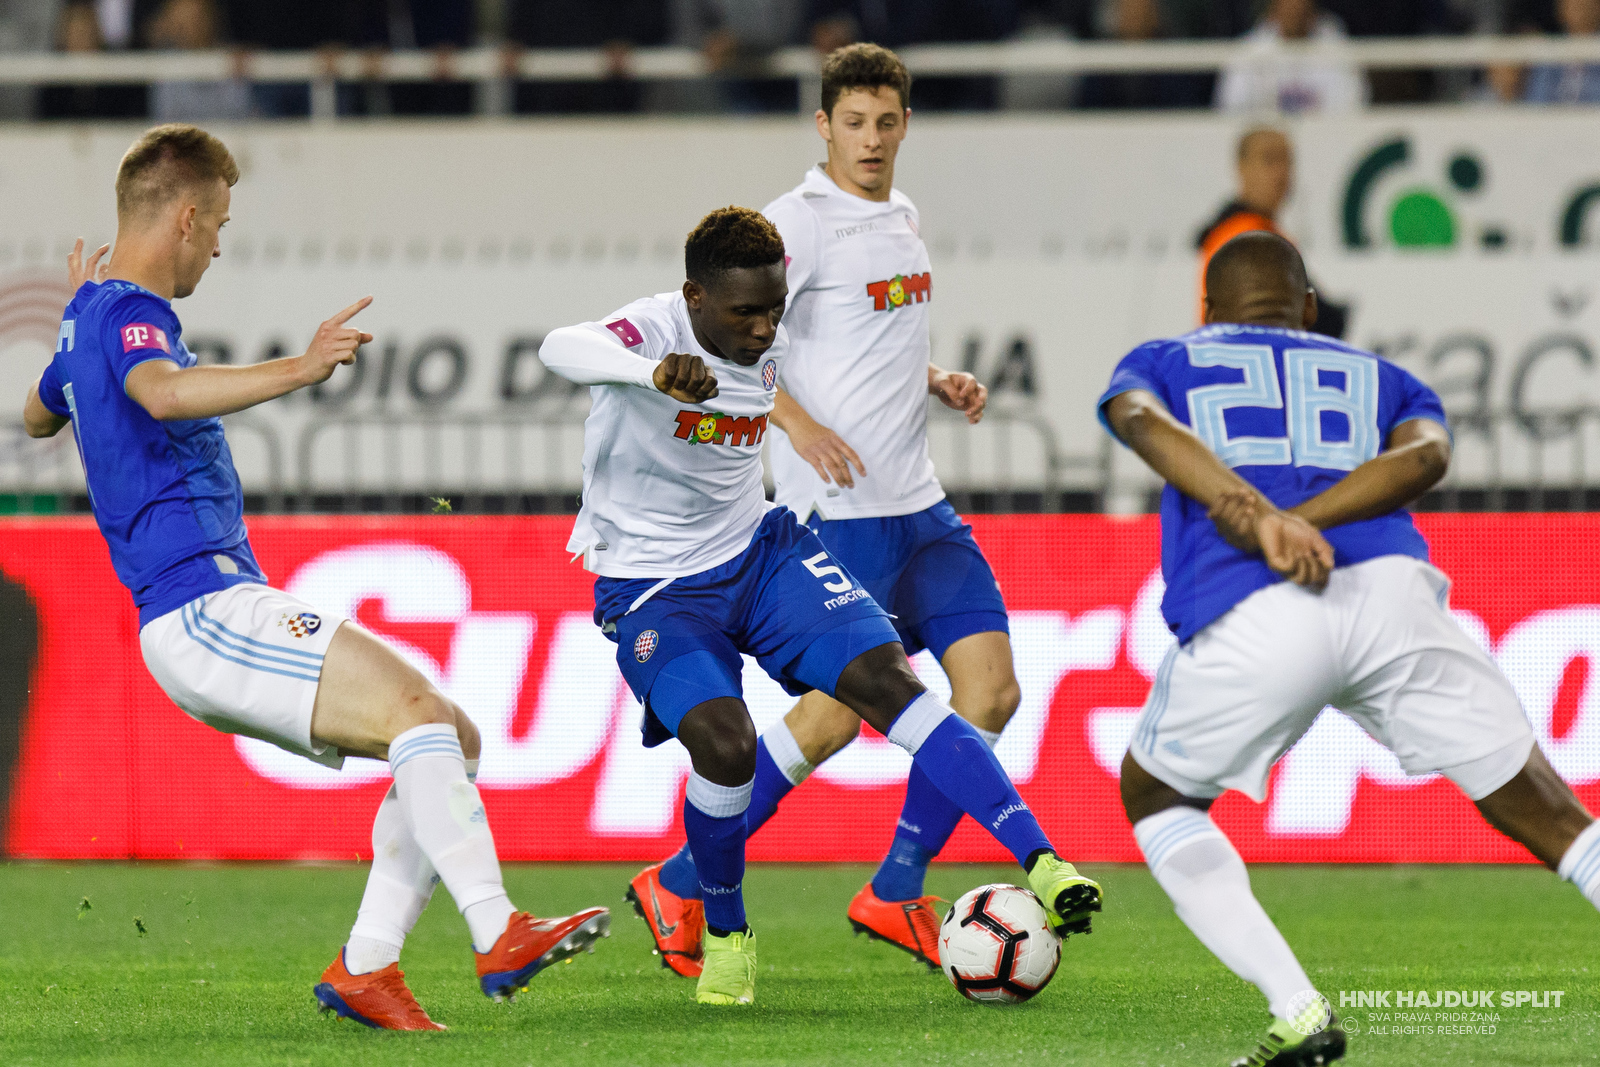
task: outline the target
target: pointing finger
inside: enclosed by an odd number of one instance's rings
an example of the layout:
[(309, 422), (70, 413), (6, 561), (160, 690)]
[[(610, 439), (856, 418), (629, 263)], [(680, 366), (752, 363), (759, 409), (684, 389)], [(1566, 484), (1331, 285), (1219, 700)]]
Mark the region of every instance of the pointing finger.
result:
[(373, 297), (369, 295), (360, 299), (328, 320), (337, 325), (342, 325), (373, 302)]

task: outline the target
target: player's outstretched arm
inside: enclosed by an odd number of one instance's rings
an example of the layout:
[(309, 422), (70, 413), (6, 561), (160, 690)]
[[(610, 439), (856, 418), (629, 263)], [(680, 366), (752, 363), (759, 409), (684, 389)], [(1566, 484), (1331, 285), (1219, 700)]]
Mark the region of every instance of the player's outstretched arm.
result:
[(929, 392), (947, 406), (966, 415), (969, 423), (975, 425), (981, 420), (987, 402), (988, 390), (974, 375), (964, 372), (950, 372), (931, 364), (929, 370)]
[(672, 352), (659, 361), (635, 354), (599, 330), (580, 325), (558, 329), (547, 335), (539, 350), (540, 361), (552, 372), (580, 385), (631, 385), (658, 390), (686, 403), (697, 404), (718, 395), (717, 378), (701, 357)]
[(1290, 510), (1321, 530), (1387, 514), (1415, 501), (1444, 477), (1451, 459), (1451, 440), (1447, 428), (1430, 418), (1416, 418), (1396, 426), (1391, 433), (1385, 451), (1360, 466), (1330, 488)]
[(1315, 528), (1297, 516), (1281, 511), (1254, 487), (1227, 467), (1194, 433), (1172, 416), (1158, 398), (1147, 390), (1133, 389), (1118, 395), (1105, 405), (1105, 417), (1116, 435), (1169, 484), (1205, 507), (1224, 538), (1245, 552), (1260, 553), (1273, 571), (1298, 584), (1317, 589), (1324, 587), (1334, 562), (1332, 548)]
[(867, 472), (860, 458), (848, 444), (833, 430), (816, 422), (787, 392), (779, 388), (770, 420), (787, 434), (797, 453), (811, 465), (824, 482), (833, 482), (850, 489), (854, 484), (851, 466), (865, 478)]
[(24, 425), (26, 433), (32, 438), (43, 438), (52, 437), (68, 424), (70, 420), (49, 410), (40, 399), (38, 386), (36, 382), (29, 390), (24, 406)]
[(274, 360), (246, 367), (204, 366), (181, 368), (168, 359), (156, 359), (138, 365), (128, 373), (124, 386), (127, 394), (160, 421), (206, 418), (237, 412), (327, 379), (337, 365), (354, 363), (359, 345), (372, 341), (372, 335), (346, 325), (347, 321), (372, 302), (367, 296), (321, 324), (308, 350), (301, 356)]

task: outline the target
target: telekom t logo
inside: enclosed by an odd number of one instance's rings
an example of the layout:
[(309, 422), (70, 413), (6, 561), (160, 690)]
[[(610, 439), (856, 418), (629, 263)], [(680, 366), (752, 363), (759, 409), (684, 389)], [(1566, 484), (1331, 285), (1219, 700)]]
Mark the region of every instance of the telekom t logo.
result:
[(133, 323), (123, 327), (121, 332), (125, 353), (140, 349), (158, 349), (164, 352), (170, 352), (168, 341), (163, 330), (148, 323)]

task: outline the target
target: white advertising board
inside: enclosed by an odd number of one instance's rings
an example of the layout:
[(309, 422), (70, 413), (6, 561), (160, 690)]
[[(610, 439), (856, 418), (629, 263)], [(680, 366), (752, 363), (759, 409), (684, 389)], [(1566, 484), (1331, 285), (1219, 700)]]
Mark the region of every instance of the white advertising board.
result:
[[(636, 296), (680, 285), (682, 237), (706, 210), (733, 202), (757, 207), (797, 183), (822, 147), (804, 120), (656, 120), (257, 125), (218, 129), (243, 166), (220, 259), (179, 311), (191, 347), (239, 363), (299, 351), (321, 319), (366, 293), (377, 299), (358, 321), (377, 336), (357, 370), (340, 370), (324, 388), (264, 405), (254, 418), (278, 440), (283, 481), (316, 487), (569, 489), (578, 483), (578, 427), (587, 398), (543, 377), (533, 352), (549, 328), (603, 315)], [(1582, 477), (1583, 444), (1598, 455), (1600, 430), (1584, 421), (1529, 416), (1596, 404), (1595, 349), (1600, 333), (1588, 208), (1600, 195), (1600, 123), (1583, 111), (1424, 109), (1295, 123), (1297, 190), (1282, 219), (1326, 293), (1352, 306), (1349, 340), (1387, 353), (1440, 389), (1452, 413), (1503, 413), (1494, 453), (1477, 434), (1461, 434), (1457, 479), (1556, 480)], [(934, 455), (953, 485), (1038, 484), (1044, 479), (1043, 426), (1061, 454), (1092, 455), (1101, 443), (1092, 405), (1116, 360), (1137, 342), (1190, 329), (1196, 318), (1195, 232), (1229, 196), (1237, 121), (1209, 115), (1125, 117), (914, 117), (897, 182), (918, 203), (933, 262), (934, 360), (973, 368), (996, 385), (996, 410), (1022, 420), (971, 433), (941, 425)], [(0, 372), (15, 405), (52, 350), (70, 239), (109, 241), (115, 233), (111, 178), (135, 127), (0, 130)], [(47, 482), (54, 460), (12, 432), (0, 448), (0, 487)], [(260, 489), (270, 474), (259, 435), (240, 432), (235, 448), (246, 483)], [(1123, 489), (1148, 484), (1125, 454), (1115, 464)], [(402, 423), (390, 432), (342, 425), (379, 415)], [(1087, 469), (1065, 474), (1067, 484), (1090, 485)]]

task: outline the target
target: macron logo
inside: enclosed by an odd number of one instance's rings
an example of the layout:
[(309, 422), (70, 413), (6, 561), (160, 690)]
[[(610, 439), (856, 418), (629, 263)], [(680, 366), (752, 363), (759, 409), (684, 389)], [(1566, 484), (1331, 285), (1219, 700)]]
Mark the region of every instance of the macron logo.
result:
[(635, 325), (625, 318), (622, 318), (606, 324), (605, 328), (614, 333), (623, 343), (628, 348), (636, 347), (643, 343), (643, 337)]
[(163, 330), (147, 323), (135, 323), (122, 327), (121, 334), (125, 353), (141, 349), (157, 349), (170, 354), (168, 339)]

